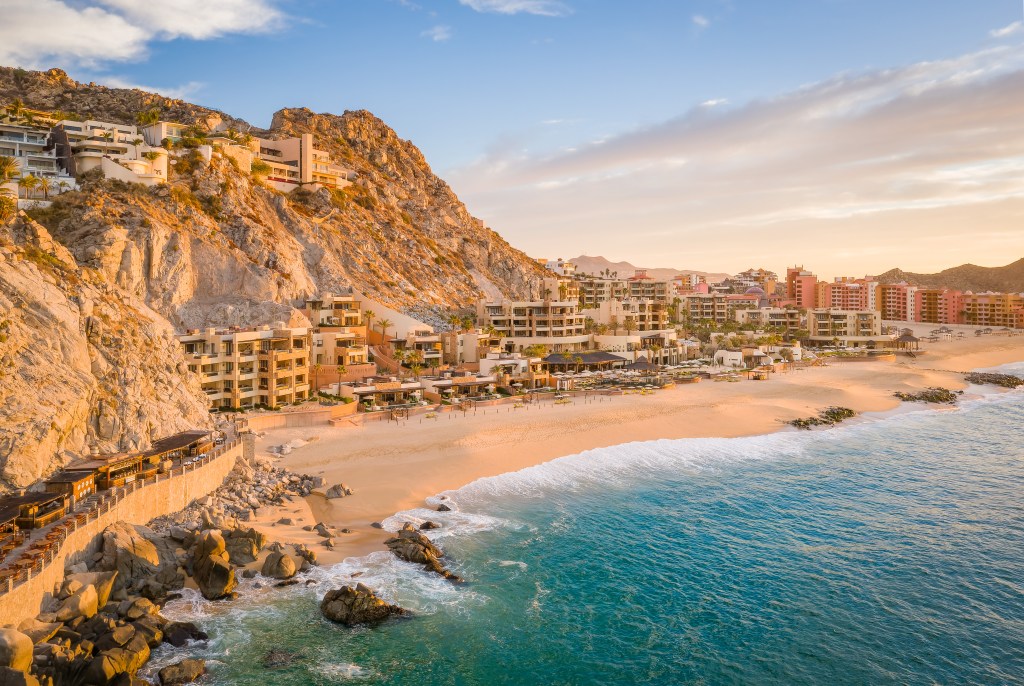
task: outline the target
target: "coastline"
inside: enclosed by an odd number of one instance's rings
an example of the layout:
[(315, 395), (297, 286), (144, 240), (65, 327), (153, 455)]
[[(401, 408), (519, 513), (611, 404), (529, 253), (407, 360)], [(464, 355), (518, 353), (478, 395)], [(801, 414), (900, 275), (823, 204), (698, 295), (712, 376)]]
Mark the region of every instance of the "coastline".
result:
[[(830, 404), (849, 407), (861, 414), (890, 412), (905, 404), (893, 397), (894, 391), (917, 391), (933, 385), (958, 390), (967, 387), (961, 375), (971, 370), (1024, 361), (1024, 337), (950, 340), (932, 345), (924, 356), (891, 362), (834, 362), (827, 366), (774, 375), (769, 381), (687, 384), (645, 396), (593, 397), (563, 406), (549, 404), (516, 410), (501, 406), (465, 415), (454, 413), (431, 420), (416, 418), (400, 424), (382, 422), (359, 426), (269, 430), (257, 443), (257, 454), (265, 453), (269, 447), (297, 439), (313, 441), (274, 462), (291, 470), (323, 477), (328, 486), (344, 481), (356, 494), (331, 501), (315, 494), (286, 507), (261, 510), (252, 525), (272, 537), (313, 546), (322, 539), (302, 528), (320, 521), (353, 532), (337, 538), (334, 551), (316, 547), (321, 563), (328, 565), (383, 549), (386, 532), (372, 526), (402, 511), (423, 507), (427, 498), (462, 487), (478, 479), (508, 473), (596, 448), (662, 439), (755, 436), (787, 430), (786, 420), (812, 415)], [(284, 515), (295, 520), (291, 527), (276, 524)]]

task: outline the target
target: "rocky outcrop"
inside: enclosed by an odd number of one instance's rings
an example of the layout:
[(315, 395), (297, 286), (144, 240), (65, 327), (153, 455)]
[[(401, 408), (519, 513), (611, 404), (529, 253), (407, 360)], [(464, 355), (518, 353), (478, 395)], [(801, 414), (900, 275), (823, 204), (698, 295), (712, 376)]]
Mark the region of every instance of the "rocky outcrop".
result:
[(326, 619), (349, 626), (379, 622), (393, 616), (407, 615), (408, 611), (398, 606), (390, 604), (379, 598), (371, 589), (360, 583), (353, 587), (348, 586), (327, 592), (320, 605), (321, 612)]
[(325, 493), (325, 497), (328, 499), (335, 499), (353, 495), (353, 490), (343, 483), (339, 483), (329, 488)]
[(114, 572), (113, 590), (133, 589), (156, 574), (162, 566), (155, 544), (141, 533), (140, 529), (124, 522), (116, 522), (105, 529), (102, 535), (102, 556), (95, 568), (100, 571)]
[(194, 682), (201, 676), (206, 673), (205, 661), (201, 659), (191, 659), (191, 658), (163, 668), (159, 670), (158, 674), (161, 686), (177, 686)]
[(11, 224), (0, 226), (0, 489), (25, 486), (96, 447), (103, 452), (142, 449), (166, 433), (207, 425), (209, 420), (199, 382), (186, 376), (186, 364), (167, 321), (141, 301), (89, 270), (81, 268), (72, 255), (39, 224), (22, 215)]
[(197, 538), (192, 554), (192, 574), (203, 596), (208, 599), (219, 599), (231, 593), (237, 585), (233, 568), (230, 563), (224, 539), (219, 531), (202, 531)]
[(461, 583), (463, 579), (449, 570), (440, 562), (440, 558), (444, 557), (444, 553), (438, 548), (423, 534), (416, 530), (412, 524), (407, 522), (395, 537), (387, 539), (385, 544), (391, 552), (401, 559), (411, 562), (421, 564), (429, 571), (436, 573), (455, 583)]

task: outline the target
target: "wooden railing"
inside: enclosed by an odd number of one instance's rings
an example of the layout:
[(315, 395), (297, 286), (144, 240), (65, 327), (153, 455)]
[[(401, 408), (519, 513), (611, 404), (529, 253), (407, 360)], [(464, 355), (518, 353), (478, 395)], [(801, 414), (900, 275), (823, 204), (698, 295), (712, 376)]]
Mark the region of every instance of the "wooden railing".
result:
[(10, 592), (41, 573), (58, 557), (71, 534), (109, 512), (127, 496), (146, 487), (196, 470), (209, 464), (241, 444), (241, 439), (236, 438), (219, 446), (197, 462), (184, 463), (166, 472), (99, 493), (89, 498), (87, 506), (67, 515), (52, 526), (46, 534), (36, 541), (29, 540), (28, 547), (15, 559), (0, 563), (0, 596)]

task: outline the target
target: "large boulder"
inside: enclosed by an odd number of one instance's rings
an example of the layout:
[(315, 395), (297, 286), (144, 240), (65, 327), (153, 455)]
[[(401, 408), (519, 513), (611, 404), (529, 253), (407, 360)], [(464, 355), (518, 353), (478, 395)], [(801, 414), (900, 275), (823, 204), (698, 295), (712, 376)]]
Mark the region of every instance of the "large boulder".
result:
[(362, 584), (358, 584), (354, 587), (347, 586), (327, 592), (320, 605), (321, 612), (326, 619), (349, 626), (359, 624), (380, 622), (392, 616), (407, 615), (408, 611), (398, 606), (389, 604), (375, 595), (371, 589)]
[(97, 567), (100, 571), (117, 571), (113, 587), (114, 591), (131, 588), (137, 583), (141, 583), (156, 573), (160, 566), (160, 559), (155, 545), (131, 525), (124, 522), (116, 522), (105, 529), (102, 535), (102, 557)]
[(109, 649), (98, 654), (90, 663), (85, 671), (83, 683), (98, 686), (106, 686), (118, 680), (121, 675), (133, 676), (145, 663), (149, 659), (150, 649), (144, 637), (136, 635), (123, 646)]
[(118, 573), (115, 569), (114, 571), (69, 574), (65, 578), (64, 583), (62, 588), (69, 588), (74, 584), (80, 584), (84, 587), (90, 585), (94, 587), (97, 594), (97, 602), (99, 607), (106, 605), (114, 588)]
[(226, 596), (238, 585), (226, 548), (226, 544), (220, 530), (205, 530), (197, 537), (192, 554), (192, 575), (203, 596), (208, 599), (217, 599)]
[(158, 674), (161, 686), (177, 686), (193, 682), (201, 676), (206, 673), (205, 661), (201, 659), (185, 659), (180, 662), (160, 669)]
[(175, 647), (184, 647), (189, 640), (204, 641), (208, 639), (208, 635), (191, 622), (171, 622), (164, 627), (164, 641)]
[(296, 565), (292, 557), (282, 552), (273, 552), (268, 555), (263, 564), (261, 570), (261, 574), (265, 576), (277, 579), (288, 579), (294, 576), (297, 570)]
[(56, 633), (63, 626), (61, 622), (42, 622), (35, 618), (30, 618), (25, 620), (18, 626), (18, 630), (28, 636), (34, 644), (37, 644), (49, 641)]
[(27, 672), (33, 664), (33, 642), (29, 636), (15, 629), (9, 628), (0, 628), (0, 667), (8, 667), (18, 671)]
[(440, 560), (445, 554), (438, 548), (422, 533), (416, 530), (412, 524), (407, 522), (395, 537), (390, 538), (385, 541), (385, 545), (399, 558), (410, 562), (422, 564), (429, 571), (436, 573), (453, 582), (460, 583), (463, 579), (444, 567)]
[(91, 584), (83, 587), (72, 595), (66, 598), (55, 614), (55, 620), (61, 622), (68, 622), (79, 617), (87, 619), (95, 615), (99, 609), (98, 595), (95, 587)]
[(230, 558), (235, 564), (242, 565), (254, 562), (266, 544), (266, 536), (254, 529), (236, 529), (225, 533), (226, 548)]

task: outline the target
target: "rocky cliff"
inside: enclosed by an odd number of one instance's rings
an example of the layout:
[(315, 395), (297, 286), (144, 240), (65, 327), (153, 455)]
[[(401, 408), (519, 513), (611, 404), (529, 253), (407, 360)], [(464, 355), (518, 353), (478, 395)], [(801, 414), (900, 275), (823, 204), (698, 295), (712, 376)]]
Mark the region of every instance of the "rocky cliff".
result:
[(167, 320), (93, 270), (79, 267), (71, 253), (53, 239), (44, 228), (23, 216), (8, 226), (0, 227), (0, 489), (27, 485), (95, 446), (106, 453), (148, 447), (151, 439), (179, 430), (210, 424), (199, 382), (188, 377), (185, 362)]
[(1001, 267), (983, 267), (971, 264), (966, 264), (931, 274), (912, 273), (896, 268), (875, 277), (881, 283), (897, 283), (902, 281), (925, 288), (947, 288), (964, 291), (969, 290), (976, 293), (989, 291), (1017, 293), (1024, 293), (1024, 258)]

